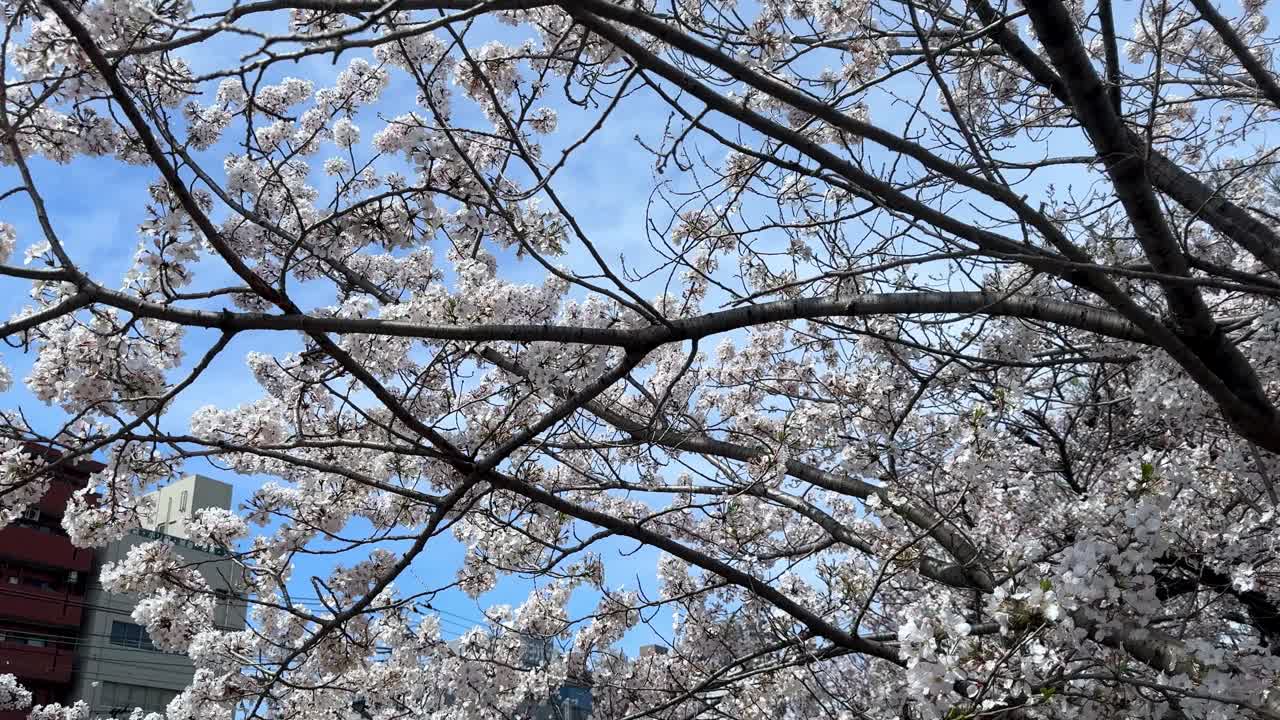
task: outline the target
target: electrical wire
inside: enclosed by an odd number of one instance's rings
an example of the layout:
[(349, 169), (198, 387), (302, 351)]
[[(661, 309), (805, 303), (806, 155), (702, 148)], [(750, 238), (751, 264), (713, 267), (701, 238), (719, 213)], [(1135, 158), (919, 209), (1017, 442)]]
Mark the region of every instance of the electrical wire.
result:
[[(16, 588), (0, 585), (0, 596), (7, 595), (46, 602), (60, 602), (66, 605), (77, 606), (84, 609), (123, 614), (130, 613), (131, 609), (124, 609), (92, 603), (85, 600), (76, 600), (65, 596), (56, 600), (52, 599), (45, 595), (35, 591), (25, 591)], [(458, 621), (440, 617), (442, 623), (467, 630), (481, 623), (475, 622), (469, 625)], [(329, 610), (316, 599), (308, 603), (298, 603), (313, 609)], [(465, 617), (447, 611), (431, 608), (433, 612), (456, 617)], [(235, 598), (247, 604), (254, 604), (257, 602), (250, 598), (240, 598)]]

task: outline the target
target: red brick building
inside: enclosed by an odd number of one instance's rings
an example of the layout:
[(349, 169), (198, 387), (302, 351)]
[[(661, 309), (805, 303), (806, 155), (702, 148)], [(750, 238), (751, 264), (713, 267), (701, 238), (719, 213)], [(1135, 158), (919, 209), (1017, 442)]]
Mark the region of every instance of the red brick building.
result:
[[(103, 468), (98, 462), (83, 462), (72, 467), (60, 468), (50, 480), (50, 488), (38, 505), (29, 509), (23, 518), (0, 530), (0, 674), (12, 673), (31, 691), (36, 704), (65, 700), (72, 686), (78, 640), (85, 603), (86, 582), (93, 567), (93, 550), (75, 548), (61, 527), (62, 514), (72, 493), (86, 485), (89, 475)], [(0, 713), (0, 720), (7, 720), (25, 717), (27, 711)]]

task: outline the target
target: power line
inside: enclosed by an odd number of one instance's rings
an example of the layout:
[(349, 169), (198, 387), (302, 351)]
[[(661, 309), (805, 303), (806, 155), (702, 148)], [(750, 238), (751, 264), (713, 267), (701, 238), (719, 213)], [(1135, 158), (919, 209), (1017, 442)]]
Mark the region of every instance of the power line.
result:
[[(472, 625), (484, 624), (490, 621), (488, 618), (482, 619), (471, 617), (437, 607), (428, 603), (427, 609), (437, 613), (451, 616)], [(298, 595), (290, 594), (290, 599), (304, 604), (324, 602), (324, 599), (313, 595)]]
[[(116, 645), (89, 644), (79, 645), (73, 643), (71, 647), (20, 645), (0, 645), (0, 667), (4, 667), (3, 655), (10, 652), (36, 654), (48, 657), (60, 655), (69, 656), (78, 664), (89, 659), (104, 664), (111, 664), (111, 658), (76, 651), (83, 649), (100, 649), (114, 652), (118, 650), (151, 653), (152, 655), (163, 654), (190, 661), (185, 653), (170, 653), (154, 649), (138, 648)], [(149, 667), (174, 668), (176, 663), (156, 660), (130, 659), (127, 664), (129, 668), (142, 666)], [(385, 646), (374, 647), (373, 654), (390, 654), (395, 649)], [(77, 667), (72, 671), (76, 674), (92, 674), (88, 670)], [(265, 664), (272, 665), (276, 663), (268, 662)], [(53, 653), (44, 652), (52, 649)]]
[[(55, 643), (55, 649), (67, 649), (109, 647), (103, 644), (87, 642), (88, 638), (105, 638), (109, 640), (114, 636), (107, 633), (82, 632), (78, 626), (65, 626), (72, 634), (43, 633), (17, 629), (0, 629), (0, 634)], [(440, 622), (442, 639), (448, 641), (457, 639), (475, 627), (438, 615), (436, 619)], [(62, 603), (90, 610), (125, 616), (131, 614), (131, 608), (105, 606), (85, 601), (73, 600), (64, 596)], [(17, 588), (0, 586), (0, 595), (49, 602), (49, 596), (34, 592), (25, 592)], [(110, 643), (110, 648), (137, 652), (165, 652), (160, 650)], [(5, 646), (1, 649), (34, 652), (42, 646), (26, 648), (15, 646)], [(466, 618), (458, 614), (431, 607), (438, 614)], [(390, 653), (393, 649), (389, 647), (374, 647), (374, 653)], [(17, 622), (32, 622), (22, 618), (7, 618)], [(233, 631), (233, 628), (218, 628)]]
[[(39, 651), (48, 649), (44, 647), (34, 646), (0, 646), (0, 653), (9, 652), (27, 653), (48, 655)], [(174, 664), (170, 663), (142, 660), (129, 660), (128, 667), (140, 666), (172, 668)], [(74, 660), (82, 660), (87, 659), (83, 655), (72, 652), (71, 649), (55, 648), (58, 650), (65, 650), (64, 654), (69, 656)], [(101, 658), (92, 658), (90, 659), (101, 660)], [(181, 657), (187, 657), (183, 654)]]
[[(16, 587), (0, 585), (0, 594), (9, 594), (49, 602), (60, 602), (66, 605), (73, 605), (86, 608), (115, 611), (115, 609), (98, 605), (82, 600), (77, 600), (65, 595), (61, 598), (53, 599), (34, 590), (24, 591)], [(489, 623), (488, 617), (482, 620), (437, 607), (427, 603), (426, 609), (440, 615), (446, 615), (461, 621), (466, 628)], [(289, 594), (289, 603), (306, 607), (330, 610), (327, 599), (312, 595), (297, 595)], [(230, 598), (248, 604), (266, 605), (269, 604), (247, 596), (235, 594), (227, 594)]]
[[(7, 595), (46, 602), (57, 602), (86, 609), (121, 614), (128, 614), (131, 610), (91, 603), (86, 600), (77, 600), (65, 596), (56, 600), (52, 600), (46, 595), (33, 591), (25, 591), (16, 588), (0, 585), (0, 595)], [(236, 596), (230, 596), (243, 603), (264, 606), (269, 604), (251, 598)], [(470, 625), (443, 618), (438, 618), (443, 622), (467, 629), (481, 623), (471, 621)], [(320, 609), (331, 610), (328, 606), (321, 605), (319, 600), (315, 599), (308, 603), (297, 603), (313, 609)], [(467, 619), (463, 616), (447, 611), (431, 607), (430, 610), (436, 613)]]
[[(118, 609), (89, 602), (85, 600), (77, 600), (67, 596), (53, 599), (36, 591), (25, 591), (16, 588), (0, 585), (0, 596), (5, 594), (30, 599), (39, 600), (46, 603), (58, 603), (90, 609), (119, 612)], [(122, 595), (118, 593), (110, 593), (114, 595)]]
[[(0, 628), (0, 636), (39, 640), (51, 643), (51, 646), (27, 646), (36, 649), (47, 647), (57, 650), (65, 649), (70, 650), (80, 648), (99, 648), (126, 651), (186, 655), (183, 653), (172, 653), (154, 648), (134, 647), (113, 642), (107, 644), (87, 642), (88, 638), (105, 638), (110, 641), (114, 636), (108, 633), (100, 633), (82, 632), (75, 635), (66, 635)], [(394, 650), (388, 646), (375, 646), (374, 653), (388, 653)], [(7, 649), (26, 649), (19, 646), (0, 645), (0, 651)], [(444, 639), (455, 639), (462, 634), (450, 630), (456, 637)]]
[[(43, 633), (30, 630), (20, 630), (4, 628), (0, 628), (0, 636), (25, 638), (43, 640), (68, 646), (99, 647), (107, 647), (101, 644), (82, 642), (83, 638), (105, 638), (109, 640), (116, 636), (109, 633), (78, 632), (74, 635), (60, 635), (52, 633)], [(116, 643), (109, 644), (123, 650), (149, 652), (168, 652), (152, 648), (133, 647)], [(377, 646), (375, 651), (389, 651), (392, 649), (385, 646)], [(456, 636), (462, 635), (454, 630)]]

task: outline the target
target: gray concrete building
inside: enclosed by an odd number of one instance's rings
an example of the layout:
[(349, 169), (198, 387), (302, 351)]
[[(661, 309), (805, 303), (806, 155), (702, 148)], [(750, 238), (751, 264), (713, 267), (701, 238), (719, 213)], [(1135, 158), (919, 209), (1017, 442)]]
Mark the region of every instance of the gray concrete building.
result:
[(232, 489), (228, 484), (198, 475), (188, 475), (148, 495), (154, 500), (153, 514), (144, 524), (145, 528), (178, 538), (187, 538), (187, 525), (198, 510), (211, 507), (231, 509)]
[(144, 527), (102, 549), (95, 558), (95, 565), (86, 590), (86, 610), (83, 623), (73, 696), (90, 704), (91, 716), (127, 716), (135, 706), (162, 713), (170, 700), (190, 683), (194, 669), (186, 655), (155, 650), (144, 628), (130, 617), (138, 598), (132, 595), (106, 592), (97, 577), (102, 564), (123, 559), (134, 545), (156, 540), (172, 543), (180, 555), (195, 564), (218, 597), (215, 621), (220, 628), (235, 630), (245, 627), (245, 604), (234, 599), (237, 594), (237, 568), (222, 549), (200, 547), (186, 537), (187, 524), (197, 510), (207, 507), (231, 508), (231, 486), (199, 475), (190, 475), (151, 494), (155, 501), (155, 512)]

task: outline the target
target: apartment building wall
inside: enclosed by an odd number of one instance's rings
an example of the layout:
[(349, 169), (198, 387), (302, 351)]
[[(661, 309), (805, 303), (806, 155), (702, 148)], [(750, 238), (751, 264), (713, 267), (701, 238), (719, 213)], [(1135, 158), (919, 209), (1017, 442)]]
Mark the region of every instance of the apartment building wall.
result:
[[(87, 701), (94, 716), (139, 706), (158, 711), (191, 680), (193, 669), (186, 655), (156, 651), (142, 628), (130, 618), (138, 597), (107, 592), (97, 578), (103, 563), (123, 559), (133, 545), (156, 540), (172, 543), (181, 556), (196, 564), (213, 590), (225, 594), (217, 603), (215, 624), (226, 629), (243, 629), (247, 606), (236, 599), (236, 566), (223, 550), (200, 547), (186, 538), (188, 523), (197, 510), (207, 507), (231, 508), (231, 486), (193, 474), (153, 493), (157, 511), (142, 528), (98, 551), (74, 547), (60, 525), (70, 495), (88, 485), (91, 474), (105, 469), (101, 463), (83, 461), (58, 466), (49, 477), (49, 490), (23, 517), (0, 530), (0, 673), (13, 673), (32, 694), (35, 703)], [(50, 461), (58, 460), (59, 452), (32, 444), (26, 451)], [(0, 720), (26, 718), (26, 711), (0, 712)]]
[[(144, 628), (132, 619), (131, 614), (138, 600), (136, 595), (110, 592), (103, 588), (95, 573), (87, 588), (87, 604), (78, 655), (78, 669), (72, 696), (89, 704), (93, 715), (109, 715), (113, 712), (141, 707), (149, 711), (163, 712), (168, 702), (190, 683), (194, 668), (185, 654), (163, 652), (154, 648)], [(196, 565), (214, 592), (235, 593), (235, 566), (226, 556), (183, 543), (181, 538), (161, 535), (154, 531), (140, 531), (110, 544), (98, 553), (101, 563), (123, 560), (133, 546), (158, 539), (173, 543), (179, 555)], [(224, 629), (239, 630), (245, 626), (245, 607), (228, 596), (217, 602), (215, 622)]]
[[(49, 479), (49, 491), (20, 519), (0, 530), (0, 673), (12, 673), (32, 692), (36, 703), (62, 701), (70, 691), (86, 597), (86, 581), (94, 559), (93, 551), (74, 547), (61, 527), (62, 513), (71, 494), (85, 486), (91, 473), (103, 469), (99, 463), (83, 462), (61, 467)], [(34, 446), (27, 448), (31, 453), (56, 459), (58, 453)], [(25, 716), (26, 712), (0, 712), (0, 720), (14, 720)]]

